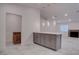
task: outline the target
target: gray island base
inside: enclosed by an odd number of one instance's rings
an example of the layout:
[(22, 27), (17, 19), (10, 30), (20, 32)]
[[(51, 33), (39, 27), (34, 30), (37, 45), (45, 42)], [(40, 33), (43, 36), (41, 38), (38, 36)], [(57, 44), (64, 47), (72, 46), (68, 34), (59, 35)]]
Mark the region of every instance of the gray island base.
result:
[(53, 33), (55, 34), (51, 33), (42, 33), (38, 32), (40, 33), (36, 32), (33, 32), (33, 41), (34, 43), (42, 46), (56, 51), (61, 48), (61, 37), (62, 35), (58, 33)]

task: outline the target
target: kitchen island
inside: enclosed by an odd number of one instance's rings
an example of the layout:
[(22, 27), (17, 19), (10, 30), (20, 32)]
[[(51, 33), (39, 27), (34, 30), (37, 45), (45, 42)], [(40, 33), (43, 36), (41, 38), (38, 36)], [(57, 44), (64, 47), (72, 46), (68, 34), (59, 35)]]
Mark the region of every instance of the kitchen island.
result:
[(62, 37), (61, 33), (56, 33), (44, 32), (33, 32), (33, 41), (34, 43), (45, 47), (48, 48), (55, 50), (55, 51), (61, 48), (61, 37)]

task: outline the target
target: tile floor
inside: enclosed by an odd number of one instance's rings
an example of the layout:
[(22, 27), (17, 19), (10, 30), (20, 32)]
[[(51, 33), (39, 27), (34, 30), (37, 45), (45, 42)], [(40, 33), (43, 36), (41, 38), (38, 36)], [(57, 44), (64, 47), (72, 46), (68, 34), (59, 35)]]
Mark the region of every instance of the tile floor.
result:
[(28, 44), (23, 46), (19, 45), (8, 45), (5, 51), (1, 52), (0, 51), (0, 55), (79, 55), (79, 38), (74, 38), (66, 37), (62, 37), (62, 48), (57, 51), (54, 51), (44, 47), (40, 46), (36, 44)]

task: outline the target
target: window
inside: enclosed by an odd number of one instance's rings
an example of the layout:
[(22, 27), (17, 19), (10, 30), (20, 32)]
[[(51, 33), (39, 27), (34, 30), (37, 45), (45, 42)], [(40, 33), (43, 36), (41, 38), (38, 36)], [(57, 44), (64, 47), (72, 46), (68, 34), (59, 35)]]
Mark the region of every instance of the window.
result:
[(60, 25), (60, 32), (68, 32), (68, 25), (67, 24), (64, 24)]

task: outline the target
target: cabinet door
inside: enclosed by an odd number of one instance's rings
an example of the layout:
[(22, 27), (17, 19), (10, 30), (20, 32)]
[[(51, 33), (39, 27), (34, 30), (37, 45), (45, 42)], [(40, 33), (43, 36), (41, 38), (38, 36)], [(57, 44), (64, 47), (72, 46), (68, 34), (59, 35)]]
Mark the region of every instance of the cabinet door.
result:
[(56, 45), (56, 49), (60, 49), (61, 47), (61, 35), (59, 35), (58, 37), (57, 35)]
[(37, 40), (37, 34), (35, 33), (33, 33), (33, 42), (35, 42), (36, 44)]
[(33, 33), (33, 41), (36, 43), (40, 43), (40, 34), (36, 33)]
[(45, 35), (44, 34), (40, 34), (40, 43), (41, 45), (45, 45), (45, 36), (44, 38)]
[(16, 44), (21, 44), (21, 32), (13, 32), (13, 43)]
[(50, 43), (49, 35), (47, 33), (44, 37), (44, 45), (47, 47), (49, 47)]
[(48, 38), (46, 40), (46, 45), (47, 47), (55, 49), (56, 47), (56, 39), (54, 35), (48, 35)]

